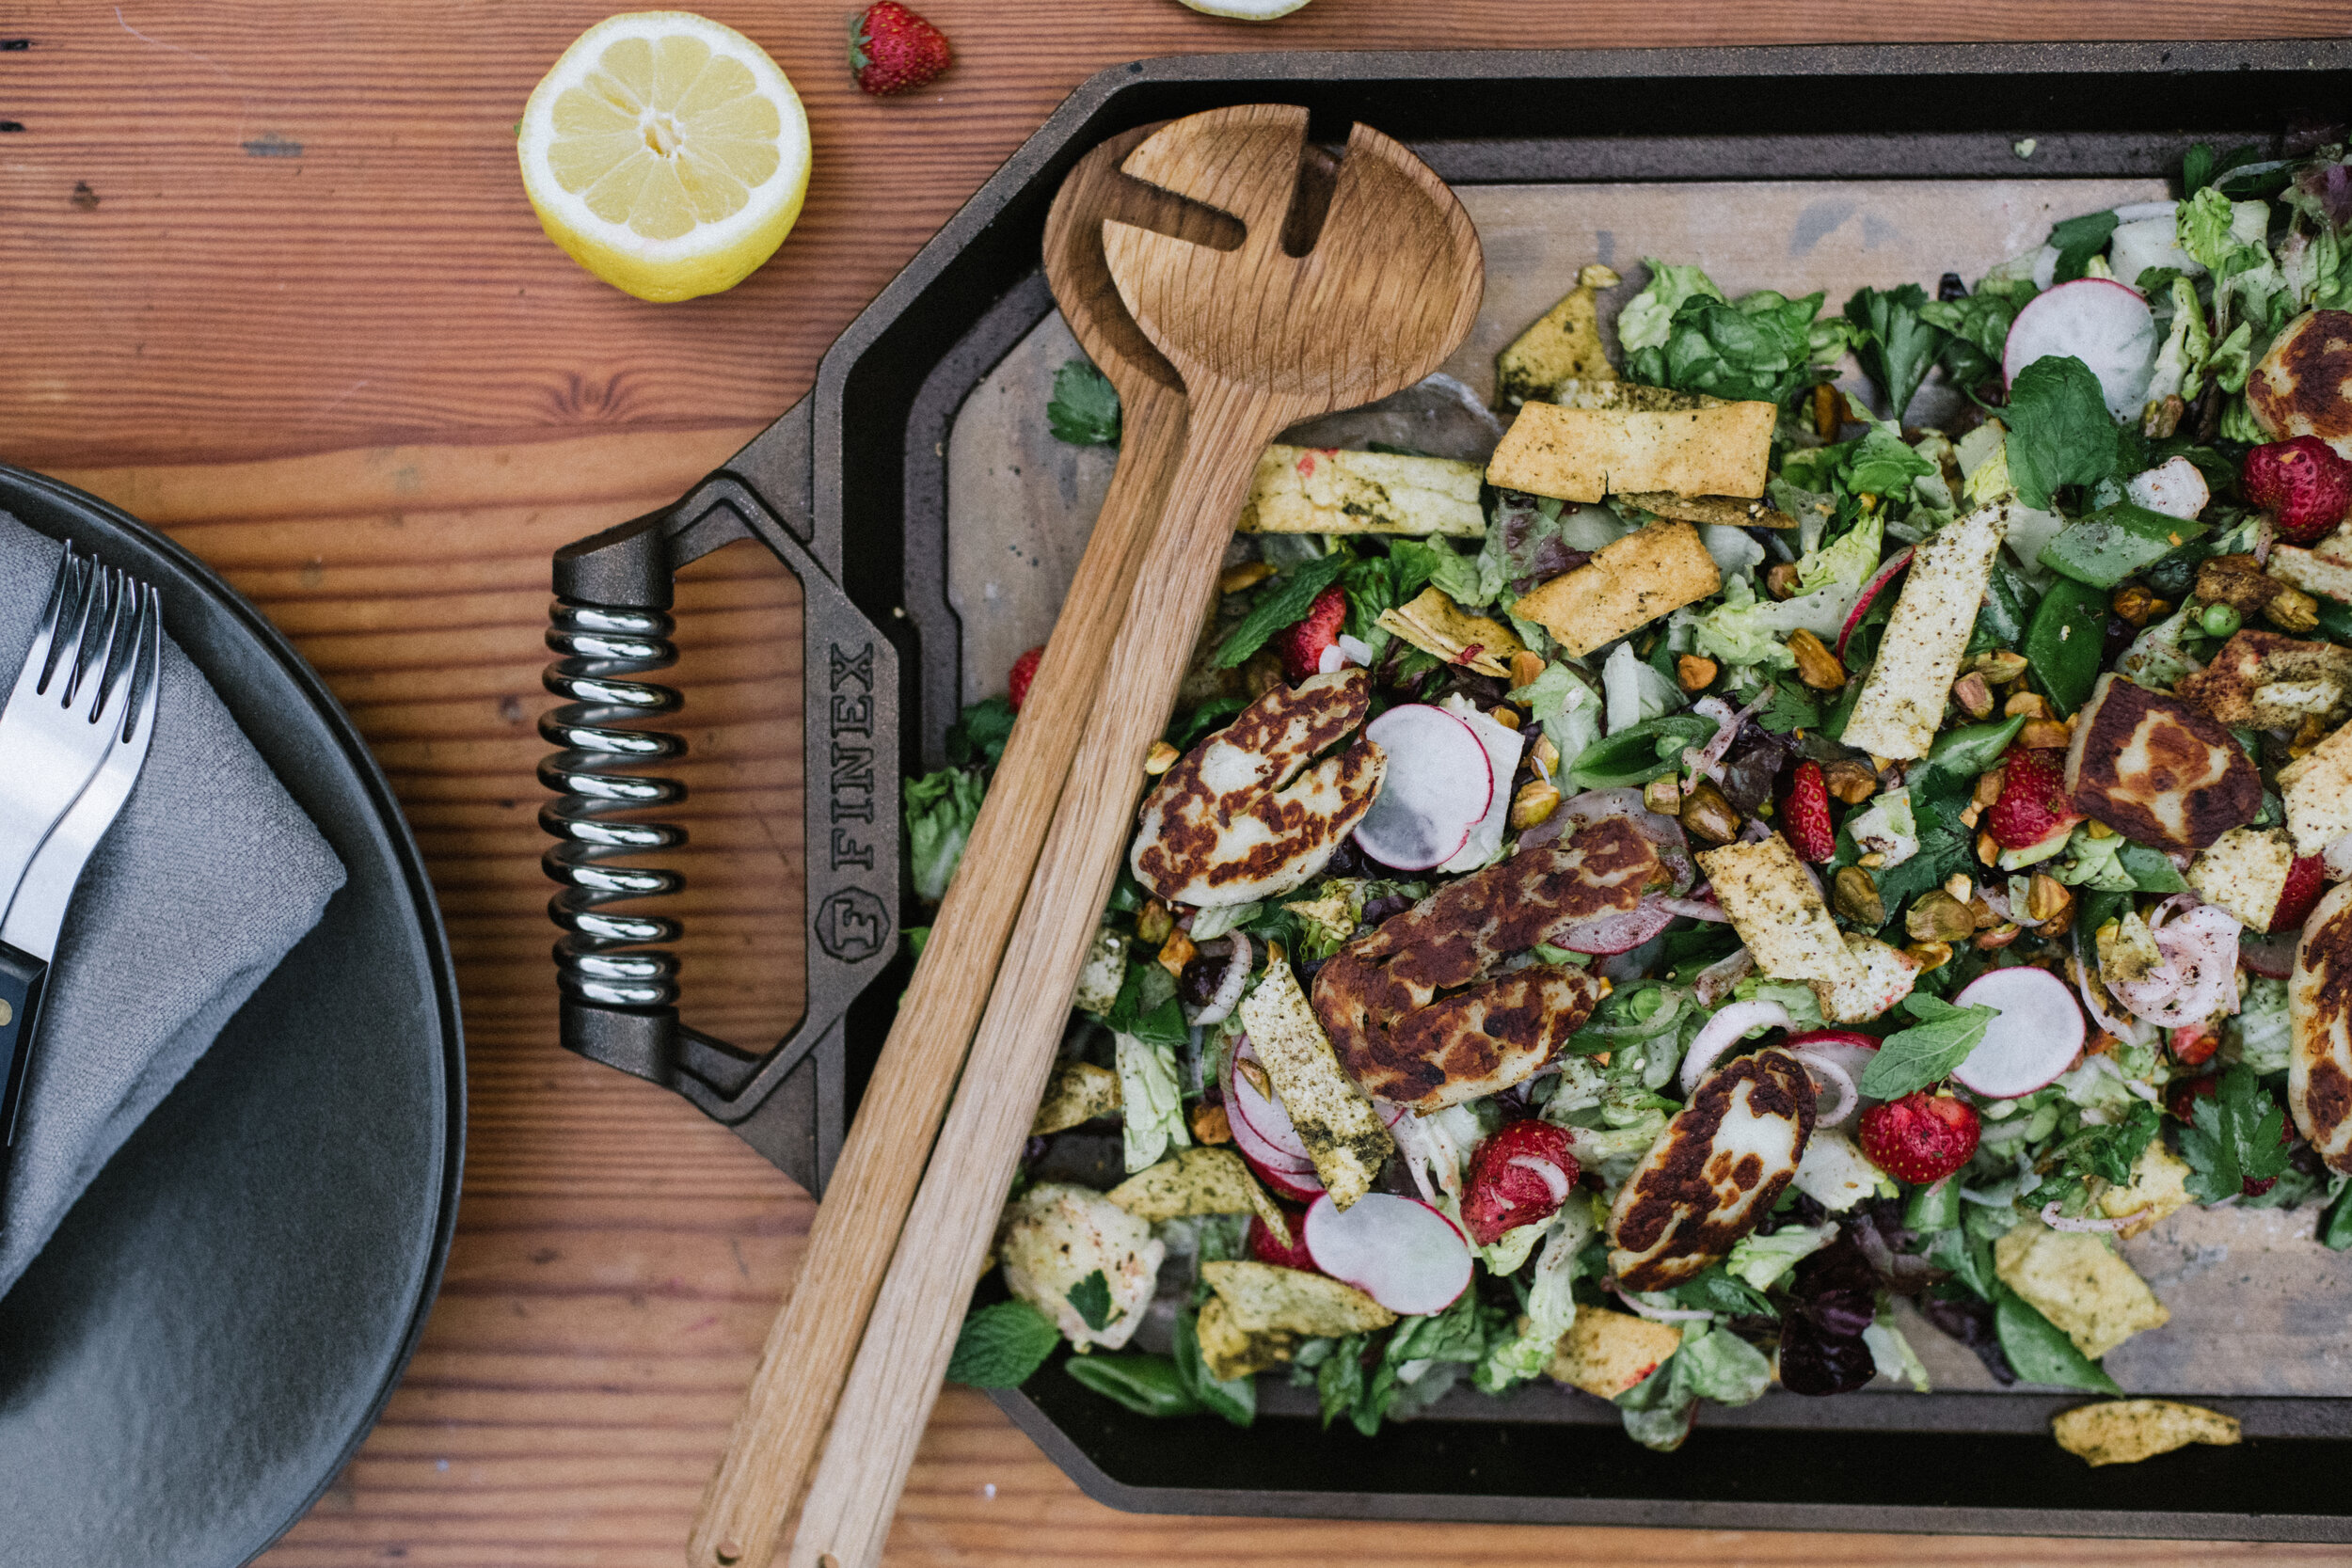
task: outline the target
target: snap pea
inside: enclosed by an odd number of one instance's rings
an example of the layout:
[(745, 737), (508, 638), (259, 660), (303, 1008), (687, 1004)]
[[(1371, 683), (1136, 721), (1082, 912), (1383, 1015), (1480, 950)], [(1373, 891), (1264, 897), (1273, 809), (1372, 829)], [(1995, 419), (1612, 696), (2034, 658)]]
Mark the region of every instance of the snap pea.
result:
[(1915, 1187), (1910, 1196), (1903, 1222), (1906, 1227), (1924, 1234), (1947, 1229), (1961, 1223), (1960, 1181), (1956, 1178), (1948, 1177), (1935, 1183)]
[(1200, 1409), (1200, 1403), (1186, 1387), (1181, 1372), (1168, 1356), (1139, 1354), (1096, 1354), (1071, 1357), (1064, 1363), (1071, 1376), (1084, 1386), (1135, 1412), (1154, 1418), (1191, 1414)]
[(2037, 609), (2026, 634), (2024, 652), (2036, 686), (2063, 717), (2080, 706), (2088, 698), (2101, 670), (2107, 609), (2104, 591), (2066, 576), (2055, 579)]
[(2072, 579), (2106, 590), (2206, 533), (2206, 527), (2120, 501), (2065, 527), (2041, 553), (2039, 563)]
[(2187, 891), (2187, 885), (2169, 856), (2153, 847), (2128, 843), (2119, 852), (2118, 858), (2122, 869), (2132, 876), (2138, 891), (2152, 893), (2172, 893)]
[(1687, 713), (1660, 716), (1628, 727), (1591, 745), (1577, 756), (1567, 774), (1572, 783), (1584, 789), (1609, 788), (1647, 783), (1677, 768), (1683, 749), (1703, 744), (1716, 734), (1719, 724), (1704, 716)]

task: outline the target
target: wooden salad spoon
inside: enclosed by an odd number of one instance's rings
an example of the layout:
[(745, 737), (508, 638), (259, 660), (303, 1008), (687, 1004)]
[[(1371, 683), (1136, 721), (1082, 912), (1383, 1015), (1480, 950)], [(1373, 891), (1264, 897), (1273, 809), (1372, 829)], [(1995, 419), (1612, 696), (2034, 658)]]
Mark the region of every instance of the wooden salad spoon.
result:
[(1436, 370), (1470, 331), (1484, 287), (1480, 248), (1470, 221), (1439, 179), (1398, 144), (1359, 124), (1351, 134), (1318, 235), (1282, 236), (1299, 187), (1308, 111), (1292, 105), (1249, 105), (1190, 116), (1152, 134), (1124, 162), (1126, 173), (1240, 218), (1245, 238), (1224, 251), (1110, 220), (1103, 245), (1120, 296), (1148, 337), (1181, 372), (1189, 399), (1187, 432), (1158, 529), (1149, 543), (1091, 713), (960, 1085), (874, 1310), (793, 1538), (790, 1568), (867, 1568), (877, 1562), (1065, 1027), (1067, 1005), (1111, 889), (1142, 784), (1145, 752), (1163, 731), (1262, 448), (1290, 422), (1388, 396)]
[(1113, 217), (1204, 244), (1235, 244), (1241, 230), (1232, 218), (1121, 174), (1118, 165), (1152, 129), (1127, 132), (1087, 153), (1065, 180), (1046, 218), (1044, 254), (1049, 285), (1081, 347), (1111, 381), (1122, 400), (1120, 454), (1108, 492), (1049, 642), (820, 1204), (792, 1293), (778, 1314), (689, 1539), (691, 1568), (765, 1568), (823, 1438), (997, 968), (1089, 712), (1104, 695), (1101, 677), (1146, 544), (1155, 533), (1186, 420), (1183, 380), (1126, 313), (1102, 255), (1103, 221)]

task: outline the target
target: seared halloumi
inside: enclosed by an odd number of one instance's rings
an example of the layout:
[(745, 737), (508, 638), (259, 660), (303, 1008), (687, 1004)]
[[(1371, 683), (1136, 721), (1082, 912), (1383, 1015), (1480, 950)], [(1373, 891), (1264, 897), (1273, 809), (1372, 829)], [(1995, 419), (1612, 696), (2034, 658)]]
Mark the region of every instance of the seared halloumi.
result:
[(1110, 1069), (1083, 1061), (1069, 1061), (1057, 1068), (1032, 1124), (1032, 1136), (1042, 1136), (1072, 1128), (1097, 1117), (1120, 1114), (1122, 1106), (1122, 1091), (1119, 1075)]
[(1624, 1288), (1635, 1291), (1671, 1290), (1721, 1259), (1769, 1213), (1794, 1177), (1814, 1130), (1817, 1093), (1803, 1064), (1783, 1051), (1769, 1050), (1733, 1059), (1702, 1081), (1627, 1180), (1611, 1210), (1607, 1228), (1610, 1271)]
[(1652, 1322), (1630, 1314), (1592, 1307), (1579, 1307), (1574, 1323), (1561, 1341), (1548, 1370), (1550, 1377), (1599, 1398), (1613, 1400), (1639, 1385), (1677, 1351), (1683, 1332), (1675, 1323)]
[(2056, 1230), (2029, 1219), (1994, 1242), (1994, 1271), (2003, 1283), (2061, 1330), (2086, 1357), (2096, 1360), (2138, 1332), (2162, 1326), (2170, 1315), (2131, 1266), (2094, 1234)]
[(2201, 1407), (2165, 1400), (2139, 1399), (2106, 1402), (2065, 1411), (2053, 1418), (2053, 1433), (2060, 1447), (2094, 1466), (2134, 1463), (2195, 1443), (2231, 1447), (2242, 1441), (2242, 1427), (2238, 1419)]
[(2331, 887), (2304, 924), (2289, 985), (2289, 1013), (2293, 1045), (2288, 1078), (2289, 1104), (2296, 1127), (2331, 1169), (2352, 1174), (2352, 882)]
[(2141, 1234), (2191, 1201), (2185, 1183), (2193, 1167), (2168, 1149), (2161, 1138), (2152, 1138), (2133, 1165), (2127, 1184), (2107, 1189), (2099, 1198), (2100, 1212), (2111, 1219), (2129, 1219), (2130, 1223), (2115, 1232), (2120, 1240)]
[(1777, 408), (1768, 402), (1742, 402), (1678, 412), (1567, 408), (1551, 403), (1525, 403), (1488, 463), (1487, 482), (1497, 486), (1581, 502), (1597, 502), (1610, 494), (1664, 491), (1690, 496), (1760, 497), (1764, 491)]
[(2184, 876), (2190, 889), (2202, 901), (2227, 911), (2255, 933), (2267, 930), (2296, 856), (2284, 830), (2239, 828), (2227, 832), (2196, 857)]
[(2205, 848), (2232, 829), (2251, 823), (2262, 808), (2262, 786), (2258, 769), (2228, 728), (2183, 698), (2148, 690), (2112, 672), (2099, 676), (2090, 700), (2075, 717), (2063, 778), (2076, 809), (2136, 842), (2173, 848)]
[(2332, 643), (2307, 641), (2259, 629), (2241, 629), (2231, 638), (2206, 668), (2184, 677), (2174, 688), (2177, 694), (2196, 704), (2221, 723), (2233, 728), (2294, 729), (2307, 719), (2326, 720), (2339, 713), (2352, 698), (2352, 650)]
[(1775, 978), (1823, 981), (1840, 985), (1861, 983), (1865, 977), (1862, 961), (1851, 954), (1805, 864), (1777, 832), (1765, 839), (1700, 851), (1694, 857), (1761, 973)]
[(1618, 285), (1620, 276), (1604, 264), (1594, 263), (1580, 270), (1577, 286), (1497, 356), (1497, 406), (1507, 406), (1544, 397), (1563, 380), (1603, 382), (1614, 379), (1615, 373), (1606, 356), (1599, 330), (1597, 291)]
[(2290, 322), (2273, 341), (2249, 378), (2245, 389), (2250, 410), (2261, 426), (2275, 441), (2311, 434), (2326, 441), (2341, 455), (2352, 459), (2352, 398), (2346, 395), (2346, 361), (2352, 357), (2352, 313), (2335, 309), (2311, 310)]
[(2268, 576), (2309, 594), (2352, 604), (2352, 563), (2328, 554), (2294, 546), (2280, 545), (2273, 547), (2266, 567)]
[(1171, 767), (1144, 802), (1129, 863), (1136, 879), (1162, 899), (1201, 907), (1235, 905), (1277, 896), (1301, 886), (1324, 867), (1373, 802), (1386, 762), (1379, 747), (1359, 734), (1351, 746), (1309, 768), (1307, 763), (1358, 729), (1370, 710), (1371, 676), (1364, 669), (1349, 669), (1309, 677), (1294, 688), (1278, 684)]
[(1509, 659), (1525, 646), (1509, 627), (1497, 621), (1462, 610), (1443, 591), (1431, 586), (1406, 604), (1382, 612), (1375, 624), (1408, 643), (1451, 664), (1457, 664), (1490, 676), (1501, 677), (1509, 674)]
[(1722, 586), (1722, 570), (1691, 524), (1672, 521), (1652, 524), (1607, 545), (1586, 563), (1544, 583), (1515, 601), (1513, 614), (1543, 626), (1571, 657), (1582, 657), (1651, 621), (1715, 594)]
[(1972, 633), (2015, 501), (2003, 499), (1947, 525), (1917, 546), (1900, 593), (1879, 644), (1879, 657), (1866, 678), (1841, 738), (1845, 744), (1886, 758), (1915, 759), (1928, 755)]
[[(1033, 1186), (1006, 1207), (994, 1246), (1010, 1293), (1045, 1312), (1073, 1344), (1121, 1349), (1139, 1326), (1154, 1291), (1166, 1246), (1152, 1236), (1150, 1223), (1112, 1203), (1101, 1194), (1072, 1184), (1046, 1182)], [(1091, 1328), (1068, 1298), (1071, 1290), (1099, 1270), (1109, 1287), (1110, 1315), (1103, 1328)]]
[(2352, 830), (2352, 723), (2347, 723), (2325, 737), (2315, 749), (2280, 768), (2277, 775), (2296, 851), (2299, 855), (2320, 854), (2330, 841)]
[(1246, 533), (1399, 534), (1482, 538), (1487, 526), (1479, 497), (1485, 470), (1477, 463), (1409, 454), (1314, 449), (1275, 444), (1263, 452), (1235, 531)]
[(1809, 1139), (1793, 1179), (1798, 1190), (1832, 1212), (1843, 1213), (1877, 1195), (1884, 1174), (1868, 1160), (1853, 1138), (1839, 1128), (1817, 1128)]
[(1902, 950), (1869, 937), (1849, 932), (1842, 942), (1858, 973), (1840, 980), (1812, 980), (1810, 984), (1825, 1021), (1834, 1023), (1859, 1023), (1877, 1019), (1904, 999), (1914, 988), (1920, 970), (1920, 961)]
[(1277, 961), (1240, 1005), (1240, 1015), (1260, 1061), (1336, 1207), (1345, 1210), (1368, 1191), (1395, 1145), (1379, 1117), (1343, 1072), (1332, 1047), (1288, 963)]
[(1257, 1180), (1240, 1153), (1229, 1147), (1193, 1147), (1128, 1178), (1105, 1195), (1111, 1202), (1146, 1220), (1155, 1222), (1184, 1216), (1254, 1213), (1285, 1247), (1291, 1244), (1289, 1225), (1284, 1214)]

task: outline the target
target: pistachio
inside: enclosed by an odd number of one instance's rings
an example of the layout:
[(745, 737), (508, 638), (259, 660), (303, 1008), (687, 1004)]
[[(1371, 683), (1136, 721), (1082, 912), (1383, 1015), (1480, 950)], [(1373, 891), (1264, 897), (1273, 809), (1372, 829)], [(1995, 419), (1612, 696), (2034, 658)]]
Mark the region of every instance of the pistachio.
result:
[(1644, 805), (1648, 810), (1661, 815), (1674, 816), (1680, 812), (1682, 801), (1680, 784), (1677, 775), (1670, 773), (1653, 780), (1645, 785), (1643, 793)]
[(1980, 932), (2002, 923), (2005, 917), (1995, 912), (1980, 892), (1969, 901), (1969, 909), (1977, 928)]
[(1685, 831), (1714, 845), (1729, 844), (1738, 835), (1741, 820), (1739, 813), (1712, 783), (1702, 781), (1684, 795), (1678, 813), (1680, 822)]
[(1886, 916), (1883, 901), (1869, 872), (1858, 866), (1848, 866), (1837, 871), (1833, 885), (1833, 899), (1837, 913), (1851, 923), (1874, 930), (1884, 924)]
[(1913, 943), (1905, 948), (1906, 954), (1918, 963), (1922, 972), (1932, 971), (1950, 961), (1954, 952), (1949, 943), (1938, 941)]
[(2133, 584), (2118, 590), (2111, 599), (2110, 608), (2115, 615), (2136, 628), (2143, 626), (2151, 620), (2168, 611), (2170, 606), (2152, 594), (2142, 585)]
[(2071, 922), (2075, 900), (2073, 890), (2046, 873), (2037, 871), (2032, 875), (2026, 900), (2026, 912), (2030, 922), (2037, 925), (2064, 925)]
[(2005, 948), (2013, 943), (2021, 933), (2021, 929), (2015, 923), (2004, 922), (1979, 932), (1973, 940), (1974, 944), (1979, 950), (1990, 951)]
[(1532, 685), (1543, 673), (1544, 661), (1541, 656), (1530, 650), (1522, 649), (1512, 656), (1509, 663), (1511, 686), (1515, 689)]
[(1531, 760), (1540, 768), (1547, 770), (1556, 769), (1561, 760), (1557, 747), (1548, 736), (1539, 735), (1530, 751)]
[(1989, 684), (1981, 673), (1972, 673), (1957, 680), (1951, 688), (1952, 698), (1972, 720), (1980, 721), (1987, 719), (1993, 710), (1994, 699)]
[(1173, 745), (1164, 740), (1157, 740), (1152, 743), (1145, 760), (1144, 770), (1148, 775), (1157, 776), (1168, 771), (1182, 754)]
[(1816, 386), (1812, 398), (1812, 415), (1817, 437), (1825, 444), (1836, 441), (1845, 420), (1846, 407), (1842, 393), (1833, 385), (1825, 382)]
[(1242, 592), (1275, 575), (1275, 567), (1263, 561), (1251, 561), (1228, 569), (1219, 578), (1219, 588), (1221, 593), (1229, 594)]
[(2283, 631), (2298, 634), (2310, 632), (2317, 626), (2317, 600), (2310, 594), (2290, 587), (2282, 587), (2269, 599), (2263, 611), (2265, 617)]
[(1979, 656), (1975, 667), (1993, 686), (2004, 685), (2018, 678), (2026, 673), (2028, 661), (2021, 655), (2011, 650), (1992, 650)]
[(1979, 861), (1989, 866), (1997, 866), (2002, 847), (1988, 832), (1979, 832), (1975, 842), (1975, 850)]
[(1156, 946), (1166, 941), (1174, 927), (1174, 916), (1168, 906), (1157, 897), (1147, 901), (1137, 912), (1136, 925), (1137, 939), (1146, 945)]
[(2142, 412), (2142, 433), (2148, 438), (2153, 440), (2169, 439), (2175, 434), (2187, 409), (2186, 402), (2176, 394), (2169, 394), (2161, 399), (2149, 401)]
[(1677, 657), (1677, 681), (1686, 691), (1696, 692), (1706, 689), (1715, 679), (1719, 672), (1719, 666), (1715, 660), (1696, 655), (1686, 654)]
[(2106, 824), (2094, 818), (2087, 823), (2086, 830), (2090, 837), (2103, 840), (2116, 836), (2116, 832)]
[(2024, 716), (2030, 720), (2048, 717), (2047, 702), (2038, 693), (2021, 691), (2011, 695), (2003, 705), (2003, 717)]
[(1853, 759), (1842, 759), (1823, 765), (1825, 785), (1832, 797), (1846, 804), (1858, 804), (1869, 799), (1878, 790), (1877, 773), (1865, 764)]
[(1556, 785), (1538, 779), (1523, 784), (1513, 800), (1508, 818), (1511, 829), (1523, 831), (1546, 820), (1558, 806), (1562, 796)]
[(1196, 1142), (1207, 1146), (1223, 1145), (1233, 1141), (1228, 1112), (1223, 1105), (1198, 1101), (1192, 1107), (1189, 1114), (1189, 1122)]
[(1804, 684), (1817, 690), (1833, 690), (1840, 689), (1846, 684), (1848, 673), (1836, 655), (1811, 630), (1800, 628), (1789, 634), (1787, 646), (1795, 658), (1797, 673)]
[(2005, 783), (2005, 768), (1994, 768), (1979, 775), (1974, 784), (1971, 799), (1975, 805), (1989, 807), (1996, 802)]
[(2016, 743), (2026, 750), (2065, 749), (2070, 746), (2073, 736), (2071, 722), (2045, 719), (2029, 719), (2018, 733)]
[(1966, 906), (1940, 888), (1915, 900), (1904, 915), (1905, 930), (1917, 942), (1947, 942), (1964, 940), (1975, 932), (1975, 922)]
[(1872, 851), (1860, 855), (1857, 864), (1873, 869), (1882, 867), (1886, 863), (1883, 852)]
[(1769, 568), (1764, 577), (1764, 585), (1769, 595), (1776, 600), (1786, 600), (1795, 595), (1800, 585), (1798, 568), (1791, 562), (1779, 562)]
[(1198, 949), (1187, 934), (1180, 929), (1171, 931), (1158, 952), (1157, 961), (1171, 975), (1180, 977), (1184, 967), (1197, 955)]
[(1522, 721), (1517, 710), (1504, 705), (1499, 705), (1488, 711), (1488, 717), (1506, 727), (1516, 730), (1520, 728)]

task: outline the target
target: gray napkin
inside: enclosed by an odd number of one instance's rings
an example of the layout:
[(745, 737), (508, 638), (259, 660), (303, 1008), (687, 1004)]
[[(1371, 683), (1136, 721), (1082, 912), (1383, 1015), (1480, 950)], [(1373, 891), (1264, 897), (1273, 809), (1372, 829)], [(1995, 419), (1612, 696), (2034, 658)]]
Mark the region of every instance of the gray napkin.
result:
[[(268, 768), (203, 677), (167, 638), (158, 714), (145, 768), (123, 810), (84, 870), (57, 947), (0, 1215), (0, 1295), (11, 1287), (98, 1171), (209, 1046), (232, 1015), (317, 921), (345, 875), (332, 849)], [(0, 690), (14, 682), (44, 606), (62, 546), (0, 513)]]

